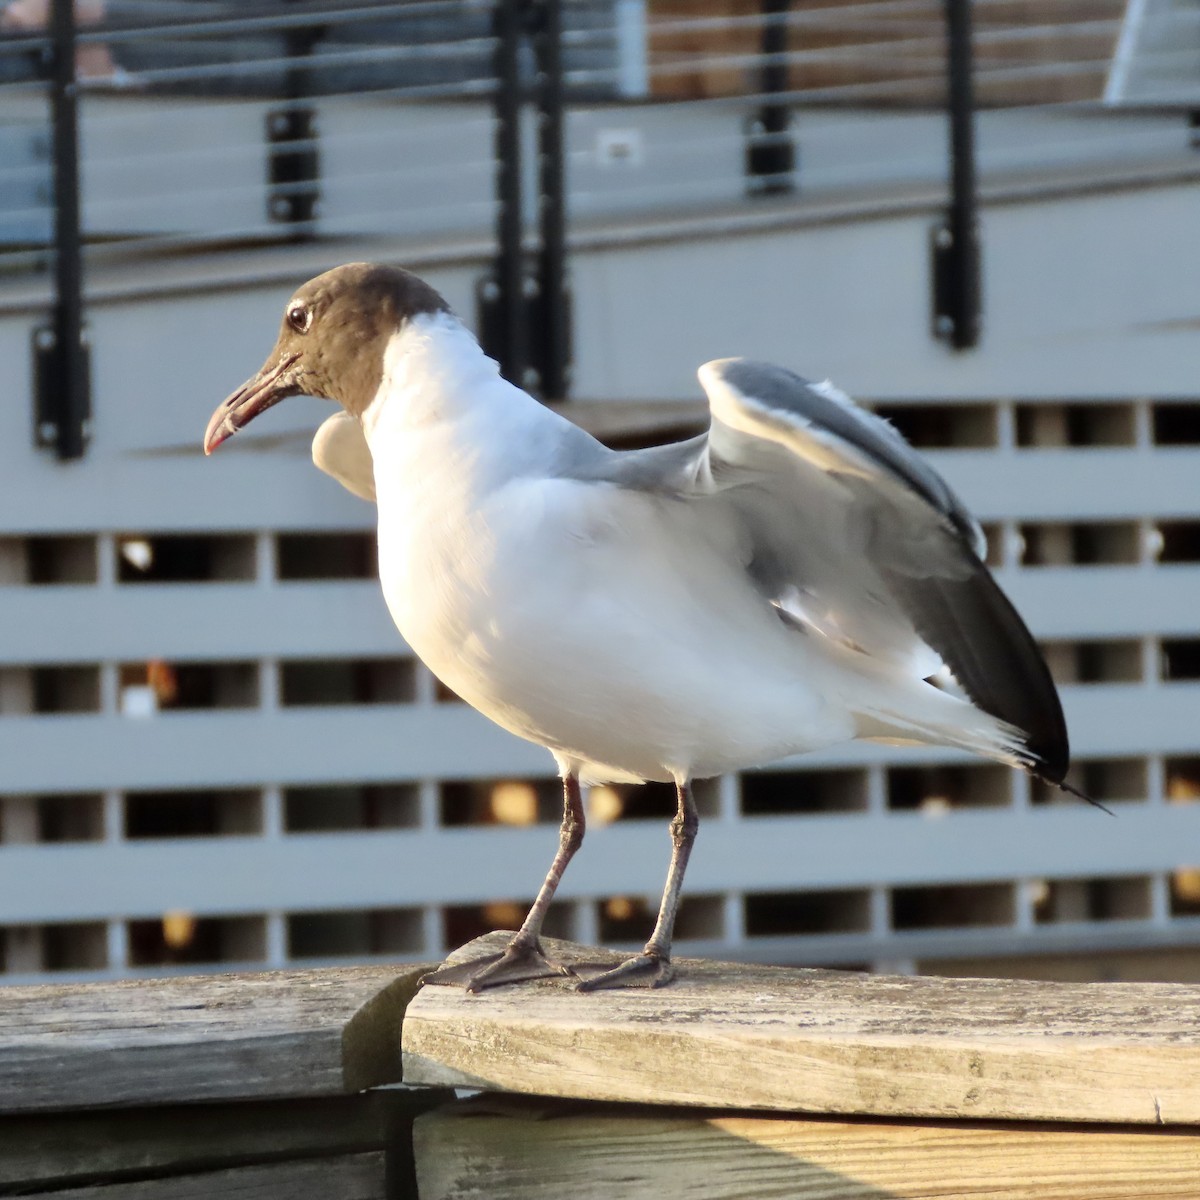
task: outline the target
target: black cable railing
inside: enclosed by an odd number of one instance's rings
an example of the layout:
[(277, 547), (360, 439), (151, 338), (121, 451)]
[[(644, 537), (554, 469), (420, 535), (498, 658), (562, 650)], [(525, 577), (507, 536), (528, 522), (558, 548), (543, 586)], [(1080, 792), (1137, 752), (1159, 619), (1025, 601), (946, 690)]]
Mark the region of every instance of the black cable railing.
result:
[[(343, 6), (290, 1), (233, 16), (215, 11), (189, 19), (167, 18), (136, 25), (118, 18), (99, 28), (75, 29), (71, 0), (56, 0), (51, 35), (18, 34), (8, 40), (8, 96), (22, 89), (48, 94), (53, 150), (53, 195), (2, 206), (0, 222), (10, 225), (4, 267), (53, 265), (53, 312), (34, 337), (37, 441), (67, 460), (81, 456), (89, 434), (90, 412), (82, 307), (83, 245), (133, 244), (162, 251), (211, 242), (305, 240), (340, 232), (321, 210), (324, 162), (360, 142), (353, 166), (343, 164), (332, 184), (343, 192), (380, 193), (398, 178), (449, 198), (429, 197), (441, 217), (461, 205), (471, 210), (470, 224), (493, 219), (497, 246), (495, 266), (482, 283), (484, 339), (509, 376), (547, 397), (565, 395), (569, 370), (562, 144), (563, 70), (561, 0), (497, 0), (489, 4), (436, 2)], [(168, 97), (228, 95), (235, 90), (242, 102), (238, 137), (172, 149), (171, 106), (158, 113), (154, 152), (165, 143), (182, 170), (207, 157), (216, 169), (242, 158), (241, 176), (227, 183), (204, 172), (186, 192), (155, 152), (156, 184), (131, 192), (121, 184), (148, 164), (137, 146), (147, 104)], [(403, 154), (415, 138), (412, 130), (390, 128), (403, 109), (375, 115), (374, 128), (348, 128), (363, 104), (436, 100), (455, 105), (469, 99), (491, 105), (486, 121), (452, 110), (423, 131), (426, 141), (451, 148), (438, 162), (388, 167), (372, 151), (380, 141)], [(94, 197), (83, 220), (79, 202), (78, 106), (82, 96), (116, 101), (97, 117), (96, 130), (119, 136), (125, 155), (94, 161), (91, 179), (113, 176), (108, 196)], [(164, 212), (174, 201), (202, 211), (210, 201), (251, 217), (250, 221), (216, 221), (209, 230), (160, 228), (130, 232), (114, 224), (132, 206)], [(537, 110), (535, 254), (527, 253), (521, 127), (527, 103)], [(103, 47), (107, 55), (132, 45), (150, 51), (131, 75), (114, 54), (111, 71), (97, 79), (76, 70), (81, 47)], [(454, 137), (464, 128), (495, 138), (489, 154), (477, 150), (464, 160)], [(261, 39), (250, 58), (228, 61), (216, 37)], [(0, 177), (42, 180), (39, 163), (0, 168)], [(369, 230), (372, 210), (360, 202), (349, 207), (350, 223)], [(345, 45), (347, 25), (385, 44)], [(316, 100), (350, 104), (344, 113), (317, 112)], [(195, 39), (188, 63), (172, 63), (185, 39)], [(522, 56), (531, 48), (537, 68), (532, 78)], [(265, 205), (256, 220), (245, 204), (260, 199)], [(37, 229), (43, 215), (53, 215), (53, 228)], [(343, 117), (333, 137), (322, 126)]]
[[(551, 399), (568, 391), (570, 350), (567, 224), (743, 204), (800, 203), (831, 196), (950, 185), (946, 217), (934, 229), (933, 334), (964, 350), (979, 337), (980, 276), (975, 178), (1107, 155), (1139, 161), (1192, 152), (1188, 121), (1173, 123), (1108, 119), (1114, 53), (1122, 46), (1121, 79), (1130, 79), (1148, 43), (1131, 32), (1122, 0), (1079, 0), (1061, 20), (1020, 18), (1001, 0), (947, 0), (944, 15), (925, 0), (761, 0), (754, 11), (697, 0), (690, 14), (660, 12), (653, 0), (275, 0), (239, 6), (230, 0), (109, 0), (106, 20), (69, 31), (67, 0), (56, 0), (53, 29), (0, 29), (0, 278), (40, 272), (53, 283), (53, 309), (35, 340), (39, 385), (35, 436), (64, 459), (82, 454), (89, 422), (82, 276), (90, 263), (122, 255), (353, 238), (397, 239), (398, 255), (408, 243), (492, 242), (495, 256), (478, 283), (480, 334), (509, 375)], [(948, 161), (943, 122), (952, 129)]]

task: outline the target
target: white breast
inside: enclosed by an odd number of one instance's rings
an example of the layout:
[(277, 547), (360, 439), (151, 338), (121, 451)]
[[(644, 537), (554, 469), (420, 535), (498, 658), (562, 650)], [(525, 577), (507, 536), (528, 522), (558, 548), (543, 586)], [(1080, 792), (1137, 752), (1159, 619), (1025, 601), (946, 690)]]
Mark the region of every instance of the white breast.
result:
[(511, 561), (513, 547), (502, 545), (496, 534), (497, 515), (510, 505), (509, 496), (522, 480), (538, 475), (558, 418), (500, 377), (497, 368), (455, 318), (441, 314), (412, 321), (389, 345), (380, 391), (362, 420), (374, 461), (379, 513), (380, 575), (389, 610), (405, 639), (440, 678), (488, 715), (493, 671), (484, 645), (500, 592), (507, 594), (522, 576), (520, 564)]
[[(809, 679), (820, 666), (807, 661), (804, 640), (790, 636), (732, 559), (731, 541), (695, 506), (607, 484), (558, 477), (555, 458), (568, 435), (560, 418), (502, 380), (461, 326), (440, 315), (394, 338), (379, 394), (363, 421), (375, 463), (381, 579), (392, 618), (411, 647), (446, 684), (501, 726), (549, 748), (593, 777), (670, 779), (676, 773), (713, 773), (852, 736), (848, 715), (828, 708)], [(731, 621), (740, 629), (736, 640), (724, 636)]]

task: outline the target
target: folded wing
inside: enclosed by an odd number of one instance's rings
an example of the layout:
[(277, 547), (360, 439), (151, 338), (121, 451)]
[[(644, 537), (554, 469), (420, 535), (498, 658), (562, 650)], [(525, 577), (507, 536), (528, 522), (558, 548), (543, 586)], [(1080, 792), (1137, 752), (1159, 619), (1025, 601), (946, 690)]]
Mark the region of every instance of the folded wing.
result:
[(358, 420), (342, 410), (324, 421), (317, 431), (312, 444), (312, 456), (315, 465), (360, 498), (372, 502), (376, 501), (373, 458)]

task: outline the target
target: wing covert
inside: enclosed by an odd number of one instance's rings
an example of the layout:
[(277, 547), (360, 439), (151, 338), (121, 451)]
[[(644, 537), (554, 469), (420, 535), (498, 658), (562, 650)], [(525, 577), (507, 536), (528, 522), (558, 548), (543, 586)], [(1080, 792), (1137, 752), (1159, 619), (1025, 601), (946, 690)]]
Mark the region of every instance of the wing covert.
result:
[(765, 595), (819, 631), (877, 658), (932, 676), (940, 658), (976, 707), (1022, 731), (1033, 771), (1060, 783), (1068, 767), (1068, 740), (1060, 702), (1045, 662), (1026, 626), (981, 561), (980, 528), (943, 479), (886, 422), (861, 409), (829, 384), (815, 385), (781, 368), (735, 358), (707, 363), (699, 372), (713, 411), (708, 443), (708, 476), (741, 513), (753, 543), (752, 570)]

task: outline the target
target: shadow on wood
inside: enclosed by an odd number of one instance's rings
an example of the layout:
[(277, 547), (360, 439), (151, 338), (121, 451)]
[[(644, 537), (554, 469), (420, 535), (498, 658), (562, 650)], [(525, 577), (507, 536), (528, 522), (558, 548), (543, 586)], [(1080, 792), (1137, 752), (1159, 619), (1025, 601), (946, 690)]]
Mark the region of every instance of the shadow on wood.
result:
[(624, 1200), (685, 1196), (705, 1200), (924, 1200), (929, 1197), (971, 1197), (980, 1200), (1143, 1200), (1147, 1197), (1194, 1198), (1200, 1189), (1200, 1136), (1195, 1131), (1012, 1124), (855, 1121), (698, 1113), (694, 1111), (578, 1104), (511, 1097), (494, 1097), (458, 1103), (418, 1117), (413, 1128), (420, 1200)]

